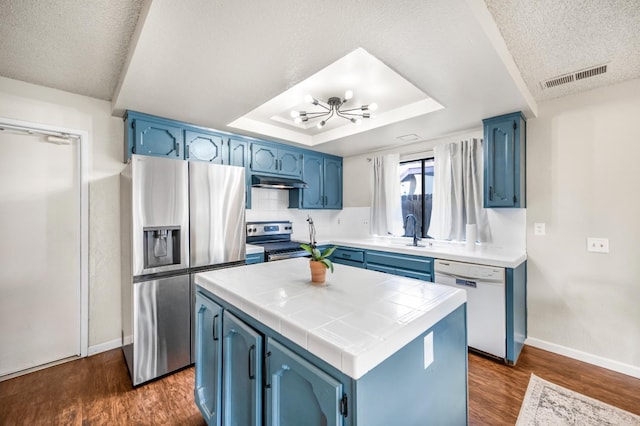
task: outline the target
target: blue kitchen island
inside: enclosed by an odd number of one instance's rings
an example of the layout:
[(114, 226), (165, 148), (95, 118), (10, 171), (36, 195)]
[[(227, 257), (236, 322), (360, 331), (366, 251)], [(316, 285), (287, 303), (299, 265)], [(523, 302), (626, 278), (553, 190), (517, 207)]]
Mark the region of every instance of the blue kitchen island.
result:
[(334, 274), (328, 273), (326, 285), (322, 286), (311, 285), (308, 258), (286, 260), (204, 272), (196, 275), (196, 365), (195, 400), (209, 425), (245, 424), (258, 425), (464, 425), (468, 423), (466, 309), (466, 294), (462, 290), (421, 281), (337, 264)]

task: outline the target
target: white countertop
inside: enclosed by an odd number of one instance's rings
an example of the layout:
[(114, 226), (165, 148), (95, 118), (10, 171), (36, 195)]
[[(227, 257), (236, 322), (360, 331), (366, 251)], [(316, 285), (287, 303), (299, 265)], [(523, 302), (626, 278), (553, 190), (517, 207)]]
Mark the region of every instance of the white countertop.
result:
[(466, 301), (466, 292), (454, 288), (343, 265), (336, 265), (334, 274), (327, 271), (327, 282), (323, 287), (311, 284), (308, 258), (295, 258), (285, 260), (217, 270), (196, 274), (196, 283), (309, 351), (354, 379), (359, 378), (431, 327)]
[(246, 244), (246, 253), (247, 255), (252, 254), (264, 253), (264, 248), (261, 246), (254, 245), (250, 244)]
[(411, 238), (372, 237), (368, 238), (344, 238), (336, 237), (317, 243), (385, 251), (457, 261), (500, 267), (516, 268), (527, 259), (526, 251), (476, 244), (474, 249), (467, 249), (463, 243), (440, 241), (425, 239), (420, 240), (419, 244), (426, 247), (415, 247), (406, 244), (411, 243)]

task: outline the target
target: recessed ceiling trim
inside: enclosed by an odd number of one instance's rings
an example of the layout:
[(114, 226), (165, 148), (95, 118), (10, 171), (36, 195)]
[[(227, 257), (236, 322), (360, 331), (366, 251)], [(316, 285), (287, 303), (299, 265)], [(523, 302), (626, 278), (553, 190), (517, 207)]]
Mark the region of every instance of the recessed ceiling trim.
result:
[[(360, 47), (241, 117), (227, 124), (230, 127), (275, 138), (309, 145), (309, 138), (312, 146), (343, 138), (442, 109), (444, 107), (381, 61), (361, 48)], [(309, 104), (304, 101), (305, 93), (330, 104), (331, 99), (337, 99), (336, 94), (351, 91), (354, 95), (349, 101), (348, 108), (357, 108), (357, 105), (370, 105), (377, 102), (378, 109), (370, 114), (370, 118), (356, 125), (349, 120), (331, 120), (321, 128), (316, 128), (317, 121), (295, 123), (290, 111), (308, 111)]]
[(290, 141), (310, 147), (314, 145), (314, 139), (311, 135), (306, 135), (294, 130), (289, 130), (257, 120), (255, 120), (245, 117), (241, 117), (228, 124), (229, 127), (242, 130), (251, 129), (252, 132), (262, 135)]

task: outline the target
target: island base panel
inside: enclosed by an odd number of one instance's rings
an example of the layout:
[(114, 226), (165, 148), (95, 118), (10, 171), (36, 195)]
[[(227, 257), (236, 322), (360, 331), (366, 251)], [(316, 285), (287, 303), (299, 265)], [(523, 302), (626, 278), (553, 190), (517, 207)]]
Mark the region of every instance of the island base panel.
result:
[[(456, 309), (431, 328), (358, 380), (356, 386), (357, 425), (421, 424), (466, 425), (468, 421), (467, 400), (467, 365), (466, 304)], [(433, 361), (425, 370), (425, 337), (433, 332)]]

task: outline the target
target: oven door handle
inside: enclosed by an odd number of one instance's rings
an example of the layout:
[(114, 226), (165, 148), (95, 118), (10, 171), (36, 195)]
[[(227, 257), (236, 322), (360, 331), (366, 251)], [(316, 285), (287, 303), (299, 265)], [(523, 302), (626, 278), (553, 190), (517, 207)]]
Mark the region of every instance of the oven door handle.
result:
[(277, 254), (279, 253), (268, 254), (267, 257), (267, 261), (273, 261), (299, 257), (309, 257), (309, 256), (308, 252), (304, 251), (299, 251), (301, 252), (292, 252)]

